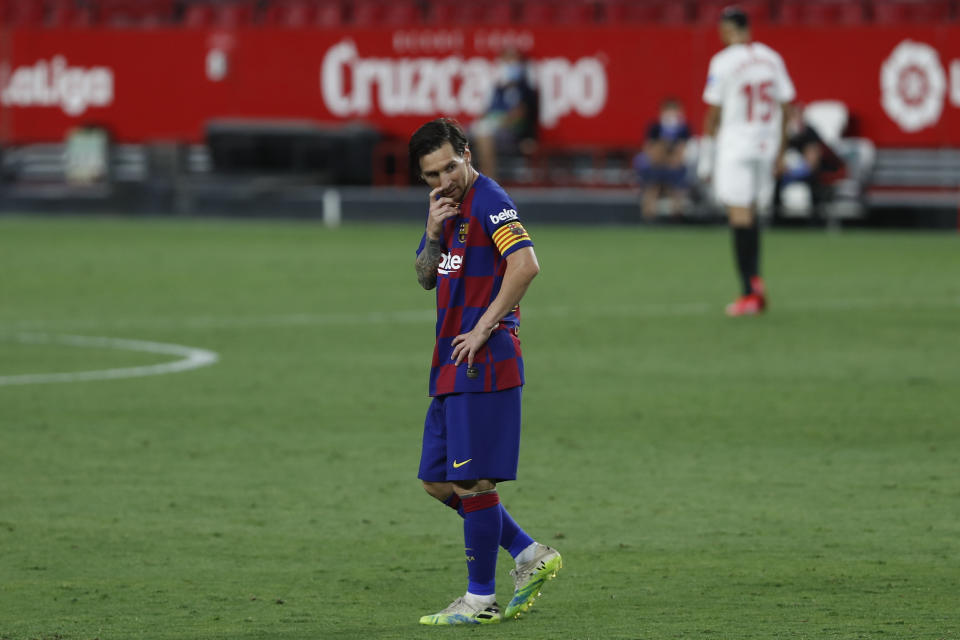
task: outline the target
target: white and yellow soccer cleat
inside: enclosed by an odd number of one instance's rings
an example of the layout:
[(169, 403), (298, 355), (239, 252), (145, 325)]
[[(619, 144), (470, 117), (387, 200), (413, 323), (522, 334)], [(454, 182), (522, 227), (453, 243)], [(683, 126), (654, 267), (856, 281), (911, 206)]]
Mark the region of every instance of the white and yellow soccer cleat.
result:
[(540, 590), (545, 582), (555, 577), (563, 565), (561, 556), (557, 550), (545, 545), (537, 543), (536, 553), (531, 561), (518, 565), (516, 569), (510, 571), (510, 575), (514, 577), (515, 585), (515, 592), (503, 615), (508, 619), (518, 617), (520, 613), (529, 610), (535, 600), (540, 594)]
[(500, 607), (495, 603), (484, 608), (476, 609), (464, 600), (461, 596), (443, 610), (437, 613), (423, 616), (419, 619), (420, 624), (427, 625), (487, 624), (502, 622)]

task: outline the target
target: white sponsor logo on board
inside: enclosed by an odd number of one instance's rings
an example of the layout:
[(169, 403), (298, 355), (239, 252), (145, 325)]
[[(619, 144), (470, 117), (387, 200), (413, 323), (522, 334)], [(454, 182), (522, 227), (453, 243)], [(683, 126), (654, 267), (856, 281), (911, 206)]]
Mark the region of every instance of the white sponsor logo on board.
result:
[(5, 69), (2, 75), (0, 99), (4, 105), (18, 107), (60, 107), (68, 116), (80, 116), (90, 107), (105, 107), (111, 105), (114, 99), (114, 75), (111, 68), (103, 66), (86, 67), (70, 66), (63, 55), (54, 55), (50, 61), (40, 60), (30, 65), (19, 66), (12, 70)]
[[(478, 116), (487, 108), (498, 70), (498, 62), (481, 56), (464, 57), (456, 54), (439, 57), (364, 57), (351, 39), (344, 39), (327, 50), (320, 67), (320, 88), (325, 105), (332, 114), (339, 117), (367, 116), (375, 110), (387, 116), (444, 114)], [(586, 118), (597, 117), (605, 107), (608, 95), (608, 80), (604, 64), (596, 57), (583, 57), (576, 60), (553, 56), (533, 62), (533, 75), (539, 90), (540, 124), (547, 128), (553, 128), (561, 118), (575, 113)]]

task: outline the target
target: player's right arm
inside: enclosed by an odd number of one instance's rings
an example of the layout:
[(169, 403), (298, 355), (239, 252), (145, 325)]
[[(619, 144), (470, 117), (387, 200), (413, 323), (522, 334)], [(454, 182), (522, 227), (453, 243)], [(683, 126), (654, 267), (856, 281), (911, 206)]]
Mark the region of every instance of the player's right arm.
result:
[(788, 139), (788, 124), (791, 118), (792, 110), (796, 108), (792, 104), (796, 97), (796, 91), (782, 58), (778, 53), (772, 51), (778, 71), (775, 87), (776, 94), (775, 98), (780, 104), (782, 112), (781, 117), (780, 146), (778, 154), (778, 165), (782, 164), (782, 159), (787, 147)]
[(755, 46), (772, 61), (774, 70), (774, 77), (767, 83), (772, 85), (772, 90), (769, 97), (780, 111), (779, 147), (776, 158), (775, 171), (780, 172), (783, 166), (783, 160), (788, 144), (788, 124), (791, 120), (792, 112), (795, 107), (792, 104), (796, 97), (796, 91), (782, 58), (777, 52), (763, 45), (758, 44)]
[(792, 116), (792, 111), (794, 108), (790, 103), (781, 103), (781, 121), (779, 147), (775, 164), (775, 171), (778, 175), (783, 169), (784, 165), (784, 158), (788, 145), (789, 137), (788, 128), (788, 124)]
[(417, 256), (415, 263), (415, 269), (418, 281), (423, 288), (427, 290), (433, 289), (436, 285), (437, 275), (437, 269), (441, 261), (444, 252), (442, 243), (443, 221), (458, 214), (458, 205), (450, 198), (443, 197), (437, 198), (442, 188), (438, 186), (429, 193), (429, 210), (423, 248)]

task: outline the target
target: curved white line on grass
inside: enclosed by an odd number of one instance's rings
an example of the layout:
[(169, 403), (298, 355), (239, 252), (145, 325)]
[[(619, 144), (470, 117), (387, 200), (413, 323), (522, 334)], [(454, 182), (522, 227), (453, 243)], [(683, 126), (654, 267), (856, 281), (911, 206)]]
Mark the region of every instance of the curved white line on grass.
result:
[[(436, 320), (436, 310), (426, 308), (418, 310), (375, 311), (348, 313), (299, 313), (264, 315), (157, 317), (146, 319), (132, 319), (112, 318), (66, 323), (35, 321), (26, 321), (0, 328), (10, 330), (33, 328), (80, 331), (96, 327), (123, 330), (149, 330), (154, 329), (173, 330), (246, 329), (271, 327), (345, 326), (359, 324), (379, 325), (384, 324), (428, 324)], [(723, 316), (724, 301), (718, 300), (712, 303), (697, 301), (666, 303), (646, 303), (593, 307), (547, 306), (523, 306), (524, 317), (549, 317), (634, 318), (690, 317), (708, 315)], [(906, 310), (928, 310), (960, 308), (960, 298), (941, 298), (893, 299), (850, 298), (838, 299), (779, 301), (775, 309), (806, 313), (824, 312)]]
[(131, 378), (181, 372), (215, 364), (220, 356), (215, 352), (203, 349), (174, 344), (117, 338), (33, 333), (21, 333), (14, 337), (18, 342), (26, 344), (58, 344), (86, 348), (103, 348), (125, 350), (180, 356), (178, 360), (153, 365), (60, 373), (43, 373), (0, 376), (0, 386)]

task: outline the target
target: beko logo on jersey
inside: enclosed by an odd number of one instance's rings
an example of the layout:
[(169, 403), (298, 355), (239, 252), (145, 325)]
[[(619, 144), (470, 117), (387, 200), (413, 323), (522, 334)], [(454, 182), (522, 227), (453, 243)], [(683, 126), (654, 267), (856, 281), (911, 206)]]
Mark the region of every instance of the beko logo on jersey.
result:
[(492, 224), (498, 224), (510, 220), (517, 220), (518, 215), (515, 209), (504, 209), (498, 214), (491, 214), (489, 217)]
[(442, 254), (442, 259), (438, 267), (438, 273), (446, 275), (452, 272), (459, 271), (462, 265), (463, 260), (463, 256), (447, 253)]

